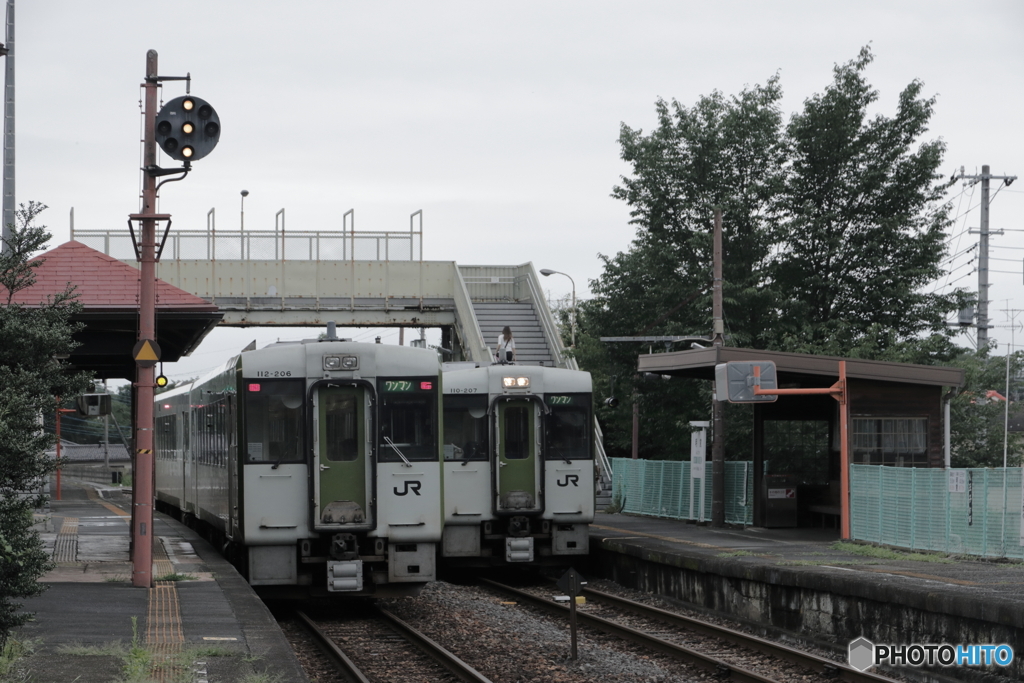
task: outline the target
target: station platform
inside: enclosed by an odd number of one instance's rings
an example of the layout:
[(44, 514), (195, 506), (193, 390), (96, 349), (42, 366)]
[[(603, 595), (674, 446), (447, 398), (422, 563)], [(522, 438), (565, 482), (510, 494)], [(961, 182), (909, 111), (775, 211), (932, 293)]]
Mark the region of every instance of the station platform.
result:
[(154, 589), (131, 586), (132, 565), (129, 559), (130, 490), (100, 486), (63, 478), (60, 502), (51, 498), (49, 512), (36, 514), (37, 528), (58, 566), (40, 580), (49, 587), (41, 596), (22, 601), (24, 610), (34, 613), (34, 619), (17, 631), (14, 637), (32, 643), (33, 653), (22, 662), (30, 680), (36, 683), (106, 683), (124, 678), (132, 643), (149, 657), (152, 680), (239, 683), (245, 680), (309, 681), (272, 615), (237, 571), (196, 533), (166, 515), (154, 514)]
[(940, 679), (957, 680), (1003, 680), (1024, 680), (1024, 563), (922, 553), (840, 541), (835, 529), (735, 527), (718, 529), (683, 521), (598, 512), (591, 528), (590, 546), (596, 562), (592, 570), (623, 585), (689, 603), (700, 610), (727, 615), (774, 635), (789, 635), (845, 654), (850, 642), (862, 636), (876, 644), (1010, 644), (1017, 655), (1011, 667), (953, 667), (942, 669)]

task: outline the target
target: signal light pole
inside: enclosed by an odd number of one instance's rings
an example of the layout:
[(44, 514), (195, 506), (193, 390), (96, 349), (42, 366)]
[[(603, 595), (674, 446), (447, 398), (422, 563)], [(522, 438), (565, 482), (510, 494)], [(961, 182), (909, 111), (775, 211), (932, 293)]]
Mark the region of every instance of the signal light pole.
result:
[[(133, 482), (132, 584), (137, 587), (152, 588), (152, 559), (154, 483), (153, 430), (154, 365), (146, 366), (139, 364), (135, 386), (137, 422), (135, 444), (136, 449)], [(143, 173), (142, 212), (131, 217), (141, 222), (141, 238), (138, 245), (140, 267), (139, 340), (155, 340), (155, 274), (156, 178), (148, 173)], [(148, 50), (146, 62), (144, 129), (144, 164), (146, 168), (156, 166), (155, 120), (158, 80), (158, 56), (156, 50)]]
[[(218, 143), (221, 123), (209, 103), (189, 95), (174, 99), (157, 112), (159, 82), (167, 80), (186, 80), (190, 91), (190, 77), (158, 76), (158, 56), (156, 50), (148, 50), (146, 61), (144, 127), (142, 208), (140, 213), (130, 215), (129, 220), (140, 266), (139, 321), (138, 343), (133, 354), (137, 365), (135, 388), (136, 408), (136, 430), (133, 486), (132, 535), (133, 586), (149, 588), (153, 585), (152, 567), (153, 511), (155, 498), (154, 419), (155, 365), (161, 358), (156, 336), (156, 315), (155, 306), (157, 249), (156, 226), (159, 221), (167, 221), (170, 229), (170, 214), (155, 214), (159, 177), (179, 173), (187, 175), (191, 162), (208, 154)], [(185, 163), (181, 169), (162, 169), (156, 165), (157, 141), (169, 156)], [(134, 220), (140, 223), (139, 238), (135, 239)]]

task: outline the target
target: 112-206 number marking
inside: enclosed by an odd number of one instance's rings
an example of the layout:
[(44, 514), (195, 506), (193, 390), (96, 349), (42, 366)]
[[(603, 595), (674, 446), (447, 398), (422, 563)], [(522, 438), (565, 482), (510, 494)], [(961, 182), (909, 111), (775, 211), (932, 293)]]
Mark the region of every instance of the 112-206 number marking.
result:
[(288, 370), (268, 370), (266, 371), (257, 371), (255, 375), (259, 378), (292, 377), (292, 371)]

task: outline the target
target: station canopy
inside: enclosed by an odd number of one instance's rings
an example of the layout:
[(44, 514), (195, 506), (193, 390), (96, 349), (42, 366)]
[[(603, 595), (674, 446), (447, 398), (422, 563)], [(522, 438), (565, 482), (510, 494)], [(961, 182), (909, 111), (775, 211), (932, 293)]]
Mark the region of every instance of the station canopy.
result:
[[(36, 281), (34, 285), (17, 293), (12, 302), (27, 307), (37, 306), (48, 297), (63, 291), (69, 283), (76, 287), (77, 300), (84, 308), (72, 320), (86, 324), (74, 337), (79, 344), (68, 361), (78, 369), (92, 372), (100, 379), (134, 379), (137, 369), (131, 352), (138, 339), (138, 318), (140, 270), (76, 241), (70, 241), (32, 259), (42, 263), (34, 270)], [(157, 342), (162, 352), (161, 361), (174, 362), (191, 353), (223, 317), (216, 305), (157, 279), (156, 294), (156, 314)]]
[(966, 378), (964, 371), (958, 368), (887, 362), (828, 356), (727, 347), (723, 346), (654, 354), (639, 355), (638, 370), (644, 372), (709, 380), (714, 380), (714, 371), (717, 364), (733, 361), (771, 361), (775, 363), (781, 388), (796, 385), (809, 387), (828, 386), (838, 377), (838, 361), (846, 360), (846, 374), (849, 379), (936, 386), (962, 387)]

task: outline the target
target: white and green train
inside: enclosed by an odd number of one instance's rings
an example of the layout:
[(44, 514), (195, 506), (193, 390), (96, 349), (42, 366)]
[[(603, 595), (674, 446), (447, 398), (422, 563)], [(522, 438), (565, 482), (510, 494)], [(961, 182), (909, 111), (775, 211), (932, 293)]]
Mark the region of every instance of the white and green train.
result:
[(155, 396), (157, 506), (206, 531), (250, 582), (265, 592), (292, 595), (377, 595), (409, 592), (436, 578), (437, 552), (443, 530), (440, 363), (432, 350), (330, 339), (278, 344), (243, 352), (204, 378)]
[(478, 367), (470, 363), (453, 363), (443, 366), (444, 429), (444, 524), (442, 560), (448, 566), (521, 566), (566, 565), (589, 552), (589, 528), (595, 513), (595, 479), (592, 389), (590, 373), (550, 367), (500, 364)]

